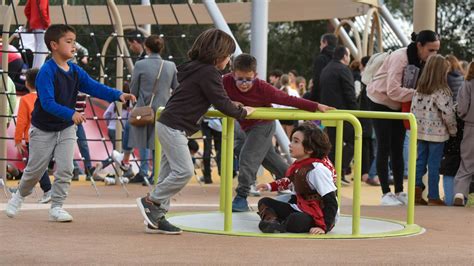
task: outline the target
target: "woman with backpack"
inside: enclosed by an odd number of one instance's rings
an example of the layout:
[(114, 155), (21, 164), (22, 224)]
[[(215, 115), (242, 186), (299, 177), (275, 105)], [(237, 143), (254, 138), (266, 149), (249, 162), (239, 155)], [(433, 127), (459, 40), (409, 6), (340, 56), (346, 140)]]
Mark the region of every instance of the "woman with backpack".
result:
[[(402, 103), (407, 103), (411, 101), (415, 92), (414, 88), (418, 77), (421, 73), (423, 67), (429, 56), (437, 53), (440, 47), (439, 35), (430, 30), (422, 30), (418, 34), (413, 33), (411, 37), (413, 42), (406, 47), (397, 50), (387, 56), (378, 70), (377, 70), (367, 86), (367, 95), (369, 99), (369, 105), (372, 111), (393, 112), (400, 112), (402, 107)], [(374, 119), (374, 127), (378, 144), (376, 166), (382, 190), (382, 205), (394, 206), (407, 204), (407, 195), (403, 190), (403, 173), (404, 169), (403, 152), (403, 143), (405, 135), (405, 128), (402, 120)], [(389, 157), (390, 159), (394, 178), (395, 194), (391, 192), (388, 181), (388, 174)], [(407, 76), (405, 72), (409, 69), (418, 69), (410, 80), (406, 80)], [(415, 201), (421, 200), (422, 189), (420, 188), (416, 190)]]

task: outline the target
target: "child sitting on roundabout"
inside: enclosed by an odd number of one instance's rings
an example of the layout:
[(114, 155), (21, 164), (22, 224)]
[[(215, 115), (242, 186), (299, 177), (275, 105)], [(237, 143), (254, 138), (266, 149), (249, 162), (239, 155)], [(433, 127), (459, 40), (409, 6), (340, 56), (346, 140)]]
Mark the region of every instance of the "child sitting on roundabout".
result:
[(291, 136), (291, 142), (289, 146), (291, 156), (297, 160), (288, 169), (284, 178), (265, 184), (258, 185), (257, 189), (261, 191), (279, 191), (290, 189), (294, 192), (289, 202), (283, 202), (267, 197), (261, 199), (258, 203), (258, 213), (261, 218), (259, 229), (265, 233), (282, 233), (286, 232), (295, 233), (325, 234), (332, 230), (338, 219), (339, 211), (337, 197), (337, 189), (335, 185), (336, 175), (334, 167), (327, 156), (331, 148), (331, 144), (327, 135), (320, 129), (312, 123), (307, 122), (293, 129)]

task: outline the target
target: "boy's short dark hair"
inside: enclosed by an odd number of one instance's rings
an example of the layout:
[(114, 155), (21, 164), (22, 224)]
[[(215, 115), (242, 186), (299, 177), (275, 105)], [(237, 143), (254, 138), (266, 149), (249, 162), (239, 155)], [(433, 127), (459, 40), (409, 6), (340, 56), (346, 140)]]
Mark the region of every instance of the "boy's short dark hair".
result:
[(215, 65), (218, 60), (222, 60), (234, 53), (236, 46), (234, 41), (232, 37), (223, 31), (218, 29), (209, 29), (201, 33), (196, 39), (191, 48), (188, 52), (188, 56), (190, 60), (196, 60), (206, 64), (211, 64)]
[(312, 150), (313, 152), (309, 157), (315, 158), (322, 159), (328, 155), (331, 149), (331, 144), (329, 138), (326, 133), (321, 130), (321, 129), (311, 122), (305, 122), (293, 129), (291, 136), (297, 131), (301, 132), (304, 136), (304, 140), (303, 140), (302, 144), (305, 150)]
[(325, 41), (327, 43), (328, 47), (336, 47), (338, 42), (338, 39), (336, 35), (332, 33), (326, 33), (321, 36), (321, 41)]
[(193, 153), (197, 153), (199, 150), (199, 146), (195, 139), (189, 139), (188, 142), (188, 149)]
[(56, 25), (52, 25), (46, 30), (45, 34), (44, 41), (49, 51), (53, 51), (52, 50), (50, 43), (53, 41), (57, 43), (58, 43), (60, 38), (64, 36), (66, 33), (71, 32), (75, 34), (76, 34), (76, 32), (74, 28), (68, 25), (62, 24), (54, 24)]
[(276, 70), (272, 70), (269, 74), (269, 76), (281, 77), (283, 74), (282, 70), (278, 69), (274, 69)]
[(142, 32), (135, 30), (131, 31), (127, 31), (125, 34), (125, 37), (127, 41), (132, 42), (136, 41), (137, 42), (141, 44), (144, 43), (145, 39), (144, 35)]
[(344, 57), (344, 56), (348, 54), (348, 51), (346, 47), (344, 46), (337, 46), (335, 50), (333, 55), (333, 59), (337, 60), (338, 61), (342, 60)]
[(160, 37), (157, 35), (150, 35), (145, 41), (145, 46), (149, 48), (152, 53), (161, 53), (164, 47), (164, 40)]
[(242, 53), (233, 60), (233, 66), (232, 68), (234, 71), (237, 70), (245, 72), (249, 72), (251, 71), (256, 72), (257, 65), (257, 61), (256, 58), (249, 54)]
[(25, 73), (26, 79), (26, 83), (27, 81), (28, 85), (34, 89), (36, 89), (35, 82), (37, 75), (39, 71), (39, 69), (37, 68), (31, 68)]

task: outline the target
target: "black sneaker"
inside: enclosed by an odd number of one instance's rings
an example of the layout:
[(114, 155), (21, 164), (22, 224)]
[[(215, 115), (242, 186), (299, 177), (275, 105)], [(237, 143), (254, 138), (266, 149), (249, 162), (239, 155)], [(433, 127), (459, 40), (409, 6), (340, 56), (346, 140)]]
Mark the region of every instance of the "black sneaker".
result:
[(285, 233), (286, 231), (284, 226), (278, 222), (276, 221), (266, 221), (262, 220), (259, 224), (259, 229), (264, 233)]
[(72, 181), (79, 181), (79, 169), (75, 169), (74, 168), (73, 173)]
[(159, 224), (158, 222), (159, 220), (162, 216), (163, 215), (159, 208), (159, 204), (152, 202), (147, 196), (145, 197), (136, 199), (137, 205), (139, 208), (142, 215), (147, 223), (154, 228), (158, 229)]
[(151, 234), (165, 234), (172, 235), (181, 234), (182, 230), (179, 228), (173, 225), (166, 220), (164, 216), (163, 215), (158, 222), (158, 228), (153, 228), (149, 223), (145, 228), (145, 232)]
[(134, 177), (130, 179), (130, 183), (140, 183), (144, 181), (144, 177), (140, 172), (138, 173), (134, 176)]

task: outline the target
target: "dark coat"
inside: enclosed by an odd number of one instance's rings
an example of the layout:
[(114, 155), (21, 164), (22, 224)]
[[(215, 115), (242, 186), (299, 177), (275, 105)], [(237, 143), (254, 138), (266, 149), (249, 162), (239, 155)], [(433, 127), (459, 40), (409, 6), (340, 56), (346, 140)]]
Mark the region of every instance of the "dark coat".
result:
[(464, 121), (457, 116), (457, 132), (456, 136), (452, 137), (452, 135), (446, 142), (444, 148), (444, 152), (441, 163), (440, 168), (440, 174), (445, 175), (452, 176), (456, 176), (456, 174), (460, 165), (461, 157), (460, 147), (463, 137)]
[(313, 88), (312, 88), (310, 100), (317, 102), (320, 102), (321, 96), (321, 90), (319, 86), (320, 82), (320, 76), (323, 70), (332, 59), (335, 47), (330, 47), (326, 46), (328, 47), (323, 48), (320, 54), (318, 54), (315, 58), (313, 62), (313, 77), (312, 75), (313, 83)]
[(451, 90), (453, 94), (453, 100), (456, 101), (456, 98), (459, 90), (463, 84), (464, 80), (464, 78), (462, 74), (458, 71), (456, 70), (448, 73), (447, 79), (448, 85)]
[(324, 69), (321, 74), (320, 86), (321, 90), (321, 98), (320, 103), (325, 104), (340, 109), (357, 110), (358, 106), (356, 100), (353, 76), (351, 70), (347, 66), (336, 60), (332, 60)]

